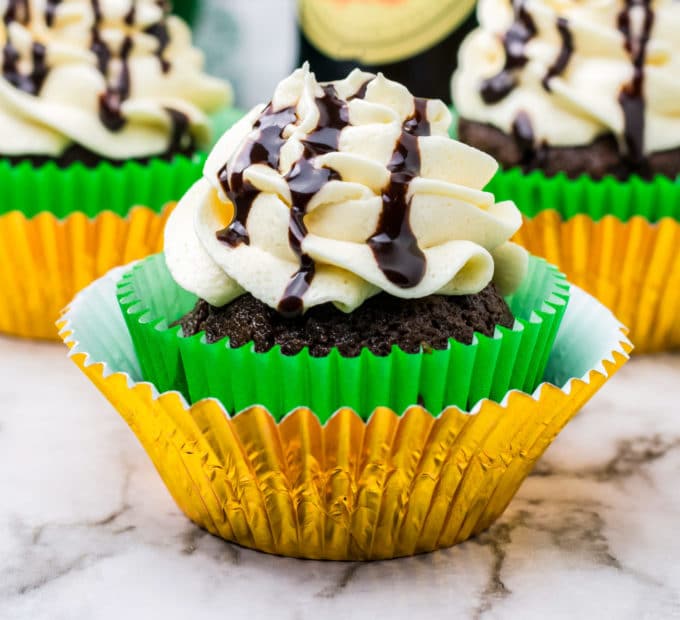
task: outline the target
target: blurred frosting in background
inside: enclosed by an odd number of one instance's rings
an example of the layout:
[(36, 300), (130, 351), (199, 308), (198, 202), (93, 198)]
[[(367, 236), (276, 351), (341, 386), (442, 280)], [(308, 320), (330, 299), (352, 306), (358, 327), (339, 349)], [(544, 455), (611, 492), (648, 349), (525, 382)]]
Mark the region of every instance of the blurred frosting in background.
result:
[(170, 152), (192, 152), (195, 148), (209, 146), (209, 115), (227, 104), (232, 96), (228, 84), (203, 73), (204, 55), (193, 45), (189, 28), (181, 19), (168, 13), (168, 5), (152, 0), (0, 0), (0, 42), (4, 55), (0, 85), (0, 154), (7, 156), (41, 155), (58, 157), (73, 144), (112, 160), (147, 157)]
[(623, 153), (633, 161), (639, 161), (650, 153), (680, 148), (680, 2), (671, 0), (481, 0), (478, 6), (479, 27), (465, 41), (460, 52), (460, 68), (453, 80), (453, 95), (457, 110), (465, 120), (489, 124), (510, 135), (519, 131), (535, 143), (561, 147), (590, 144), (601, 135), (614, 135)]

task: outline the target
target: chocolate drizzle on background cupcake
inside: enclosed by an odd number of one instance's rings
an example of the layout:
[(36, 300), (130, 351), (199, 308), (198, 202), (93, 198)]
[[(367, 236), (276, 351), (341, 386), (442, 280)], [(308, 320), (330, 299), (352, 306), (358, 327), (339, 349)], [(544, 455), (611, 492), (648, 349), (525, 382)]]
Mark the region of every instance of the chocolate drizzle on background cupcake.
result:
[(513, 0), (514, 21), (503, 38), (503, 45), (505, 52), (505, 63), (503, 69), (494, 76), (483, 81), (480, 90), (481, 96), (485, 103), (490, 104), (496, 103), (507, 97), (517, 85), (517, 72), (525, 66), (529, 59), (525, 55), (525, 46), (535, 35), (537, 31), (533, 20), (525, 7), (525, 0)]
[[(38, 94), (48, 73), (48, 68), (46, 62), (46, 49), (40, 42), (32, 42), (32, 71), (28, 74), (23, 74), (19, 69), (20, 54), (9, 39), (3, 47), (2, 76), (13, 86), (30, 94)], [(3, 16), (3, 21), (7, 27), (11, 22), (27, 23), (30, 19), (30, 6), (28, 0), (10, 0)]]
[(61, 0), (47, 0), (45, 12), (45, 20), (48, 27), (52, 27), (54, 23), (55, 18), (58, 5), (63, 1)]
[[(92, 42), (91, 49), (97, 58), (99, 70), (107, 82), (106, 90), (100, 97), (100, 118), (103, 124), (111, 131), (118, 131), (124, 127), (126, 122), (121, 110), (122, 104), (130, 97), (130, 81), (129, 58), (133, 51), (134, 45), (131, 36), (126, 36), (117, 56), (121, 62), (121, 68), (118, 77), (114, 80), (110, 80), (110, 63), (114, 55), (109, 47), (103, 40), (101, 36), (101, 26), (103, 18), (98, 0), (91, 0), (94, 17), (92, 29)], [(155, 37), (158, 41), (158, 47), (156, 53), (164, 73), (168, 72), (171, 67), (170, 63), (162, 56), (169, 42), (167, 27), (163, 21), (168, 17), (165, 8), (163, 18), (158, 22), (147, 28), (144, 32)], [(176, 135), (181, 128), (188, 125), (185, 115), (175, 110), (168, 111), (173, 126), (172, 134)], [(134, 26), (136, 14), (136, 0), (131, 0), (131, 7), (123, 20), (128, 27)], [(159, 3), (160, 8), (164, 7), (163, 3)]]
[(566, 70), (574, 50), (573, 37), (569, 27), (569, 23), (567, 19), (560, 16), (557, 20), (557, 28), (562, 41), (562, 46), (558, 56), (554, 63), (549, 69), (542, 81), (543, 88), (547, 91), (551, 91), (550, 82), (551, 79), (560, 75)]
[[(403, 123), (402, 132), (388, 166), (391, 181), (382, 191), (382, 209), (376, 231), (367, 241), (381, 270), (390, 281), (402, 288), (410, 288), (419, 284), (425, 274), (426, 259), (410, 226), (410, 202), (408, 195), (410, 182), (420, 174), (420, 155), (417, 137), (430, 135), (430, 125), (427, 119), (427, 100), (415, 98), (414, 113)], [(303, 312), (303, 297), (315, 275), (314, 260), (303, 252), (302, 245), (308, 233), (304, 220), (310, 200), (330, 181), (341, 180), (341, 174), (328, 167), (316, 167), (313, 161), (316, 157), (339, 150), (340, 133), (350, 124), (348, 102), (354, 99), (364, 99), (371, 79), (361, 85), (354, 94), (346, 99), (339, 98), (333, 84), (322, 86), (323, 95), (316, 99), (319, 115), (318, 127), (302, 141), (303, 153), (284, 177), (289, 187), (292, 201), (290, 208), (289, 245), (301, 264), (299, 269), (292, 277), (277, 310), (285, 316), (297, 316)], [(249, 137), (236, 155), (230, 171), (226, 163), (218, 174), (221, 186), (234, 206), (234, 218), (228, 227), (216, 233), (219, 240), (233, 247), (249, 242), (247, 222), (254, 201), (261, 192), (242, 178), (244, 172), (250, 165), (263, 163), (278, 171), (281, 150), (285, 142), (284, 129), (298, 120), (294, 107), (275, 111), (270, 103), (253, 125), (256, 132)]]
[[(624, 137), (628, 157), (636, 164), (643, 164), (645, 157), (644, 145), (645, 125), (644, 68), (647, 48), (654, 19), (654, 13), (651, 7), (651, 0), (625, 0), (626, 6), (618, 18), (618, 28), (625, 37), (625, 49), (630, 55), (633, 68), (633, 77), (630, 83), (623, 88), (619, 96), (619, 102), (622, 107), (624, 115)], [(633, 24), (631, 18), (631, 13), (635, 7), (643, 8), (644, 14), (641, 32), (637, 33), (633, 32)]]

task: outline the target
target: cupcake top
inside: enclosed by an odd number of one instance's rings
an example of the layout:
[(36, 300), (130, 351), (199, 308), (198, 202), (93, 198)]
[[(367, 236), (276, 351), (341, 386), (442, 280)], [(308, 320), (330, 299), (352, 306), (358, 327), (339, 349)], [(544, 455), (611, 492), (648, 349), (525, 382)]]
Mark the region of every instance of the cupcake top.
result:
[(482, 190), (498, 169), (492, 157), (447, 137), (451, 114), (441, 101), (414, 98), (403, 85), (357, 70), (341, 81), (320, 84), (305, 66), (277, 85), (271, 104), (258, 106), (222, 137), (207, 160), (203, 176), (178, 204), (166, 227), (165, 252), (168, 266), (177, 283), (213, 305), (222, 306), (246, 292), (285, 315), (294, 317), (311, 307), (331, 302), (347, 313), (381, 291), (400, 298), (421, 298), (432, 294), (457, 295), (478, 293), (494, 280), (504, 294), (516, 289), (526, 273), (526, 251), (507, 241), (521, 225), (521, 216), (512, 202), (495, 203), (493, 195)]
[(453, 98), (460, 115), (465, 119), (492, 125), (508, 134), (541, 145), (561, 147), (588, 145), (598, 137), (607, 134), (615, 136), (624, 155), (634, 162), (641, 162), (648, 154), (680, 148), (680, 4), (675, 0), (480, 0), (478, 11), (480, 27), (468, 36), (460, 51), (460, 67), (453, 80)]
[(225, 105), (231, 97), (228, 85), (203, 73), (203, 55), (192, 46), (190, 31), (182, 20), (169, 14), (168, 3), (154, 0), (0, 0), (0, 45), (4, 51), (0, 80), (0, 156), (21, 156), (34, 155), (58, 157), (70, 146), (77, 145), (111, 160), (148, 157), (169, 152), (186, 152), (209, 144), (208, 114)]

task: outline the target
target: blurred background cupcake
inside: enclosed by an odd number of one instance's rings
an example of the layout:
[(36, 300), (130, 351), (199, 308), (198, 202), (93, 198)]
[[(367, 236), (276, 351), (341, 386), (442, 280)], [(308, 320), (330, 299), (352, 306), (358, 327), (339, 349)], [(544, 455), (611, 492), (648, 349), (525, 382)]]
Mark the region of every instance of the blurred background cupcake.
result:
[(532, 251), (559, 265), (571, 279), (605, 301), (632, 330), (632, 338), (640, 350), (656, 350), (680, 346), (680, 263), (675, 249), (680, 243), (680, 88), (677, 78), (680, 67), (680, 51), (677, 34), (680, 23), (680, 5), (671, 0), (560, 2), (549, 0), (482, 0), (478, 6), (479, 28), (469, 35), (460, 50), (460, 66), (452, 81), (453, 100), (459, 115), (458, 134), (461, 140), (491, 153), (504, 167), (490, 187), (500, 198), (512, 196), (528, 219), (518, 239)]
[(57, 336), (53, 324), (60, 309), (77, 290), (113, 266), (145, 255), (158, 248), (168, 204), (180, 197), (200, 173), (204, 157), (200, 153), (210, 146), (213, 126), (231, 122), (225, 111), (232, 98), (229, 84), (203, 73), (203, 54), (192, 45), (190, 29), (180, 18), (169, 14), (167, 5), (153, 1), (9, 0), (3, 3), (0, 37), (4, 58), (0, 80), (0, 181), (3, 197), (0, 209), (0, 286), (4, 292), (0, 307), (0, 331), (25, 336), (47, 338)]

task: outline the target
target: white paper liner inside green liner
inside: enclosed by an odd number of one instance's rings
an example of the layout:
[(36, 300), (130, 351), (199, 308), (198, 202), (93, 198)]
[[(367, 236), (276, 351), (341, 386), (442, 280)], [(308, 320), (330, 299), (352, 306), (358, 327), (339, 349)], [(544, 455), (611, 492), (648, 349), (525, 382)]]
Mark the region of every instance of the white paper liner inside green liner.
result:
[[(113, 270), (79, 293), (65, 312), (60, 322), (63, 326), (60, 333), (72, 332), (65, 342), (74, 343), (68, 355), (86, 354), (85, 366), (103, 364), (103, 377), (116, 373), (125, 374), (128, 386), (138, 383), (144, 383), (131, 339), (117, 301), (117, 284), (122, 276), (132, 265)], [(544, 383), (537, 387), (532, 396), (537, 399), (543, 386), (548, 383), (558, 387), (566, 394), (570, 394), (573, 381), (578, 380), (589, 383), (589, 374), (594, 371), (606, 376), (605, 361), (614, 362), (615, 352), (627, 358), (626, 347), (633, 346), (623, 332), (624, 327), (605, 306), (580, 289), (572, 285), (572, 296), (547, 366)], [(468, 414), (473, 416), (485, 401), (481, 401)], [(155, 399), (159, 396), (155, 386), (151, 385)], [(505, 407), (509, 392), (500, 404)]]

